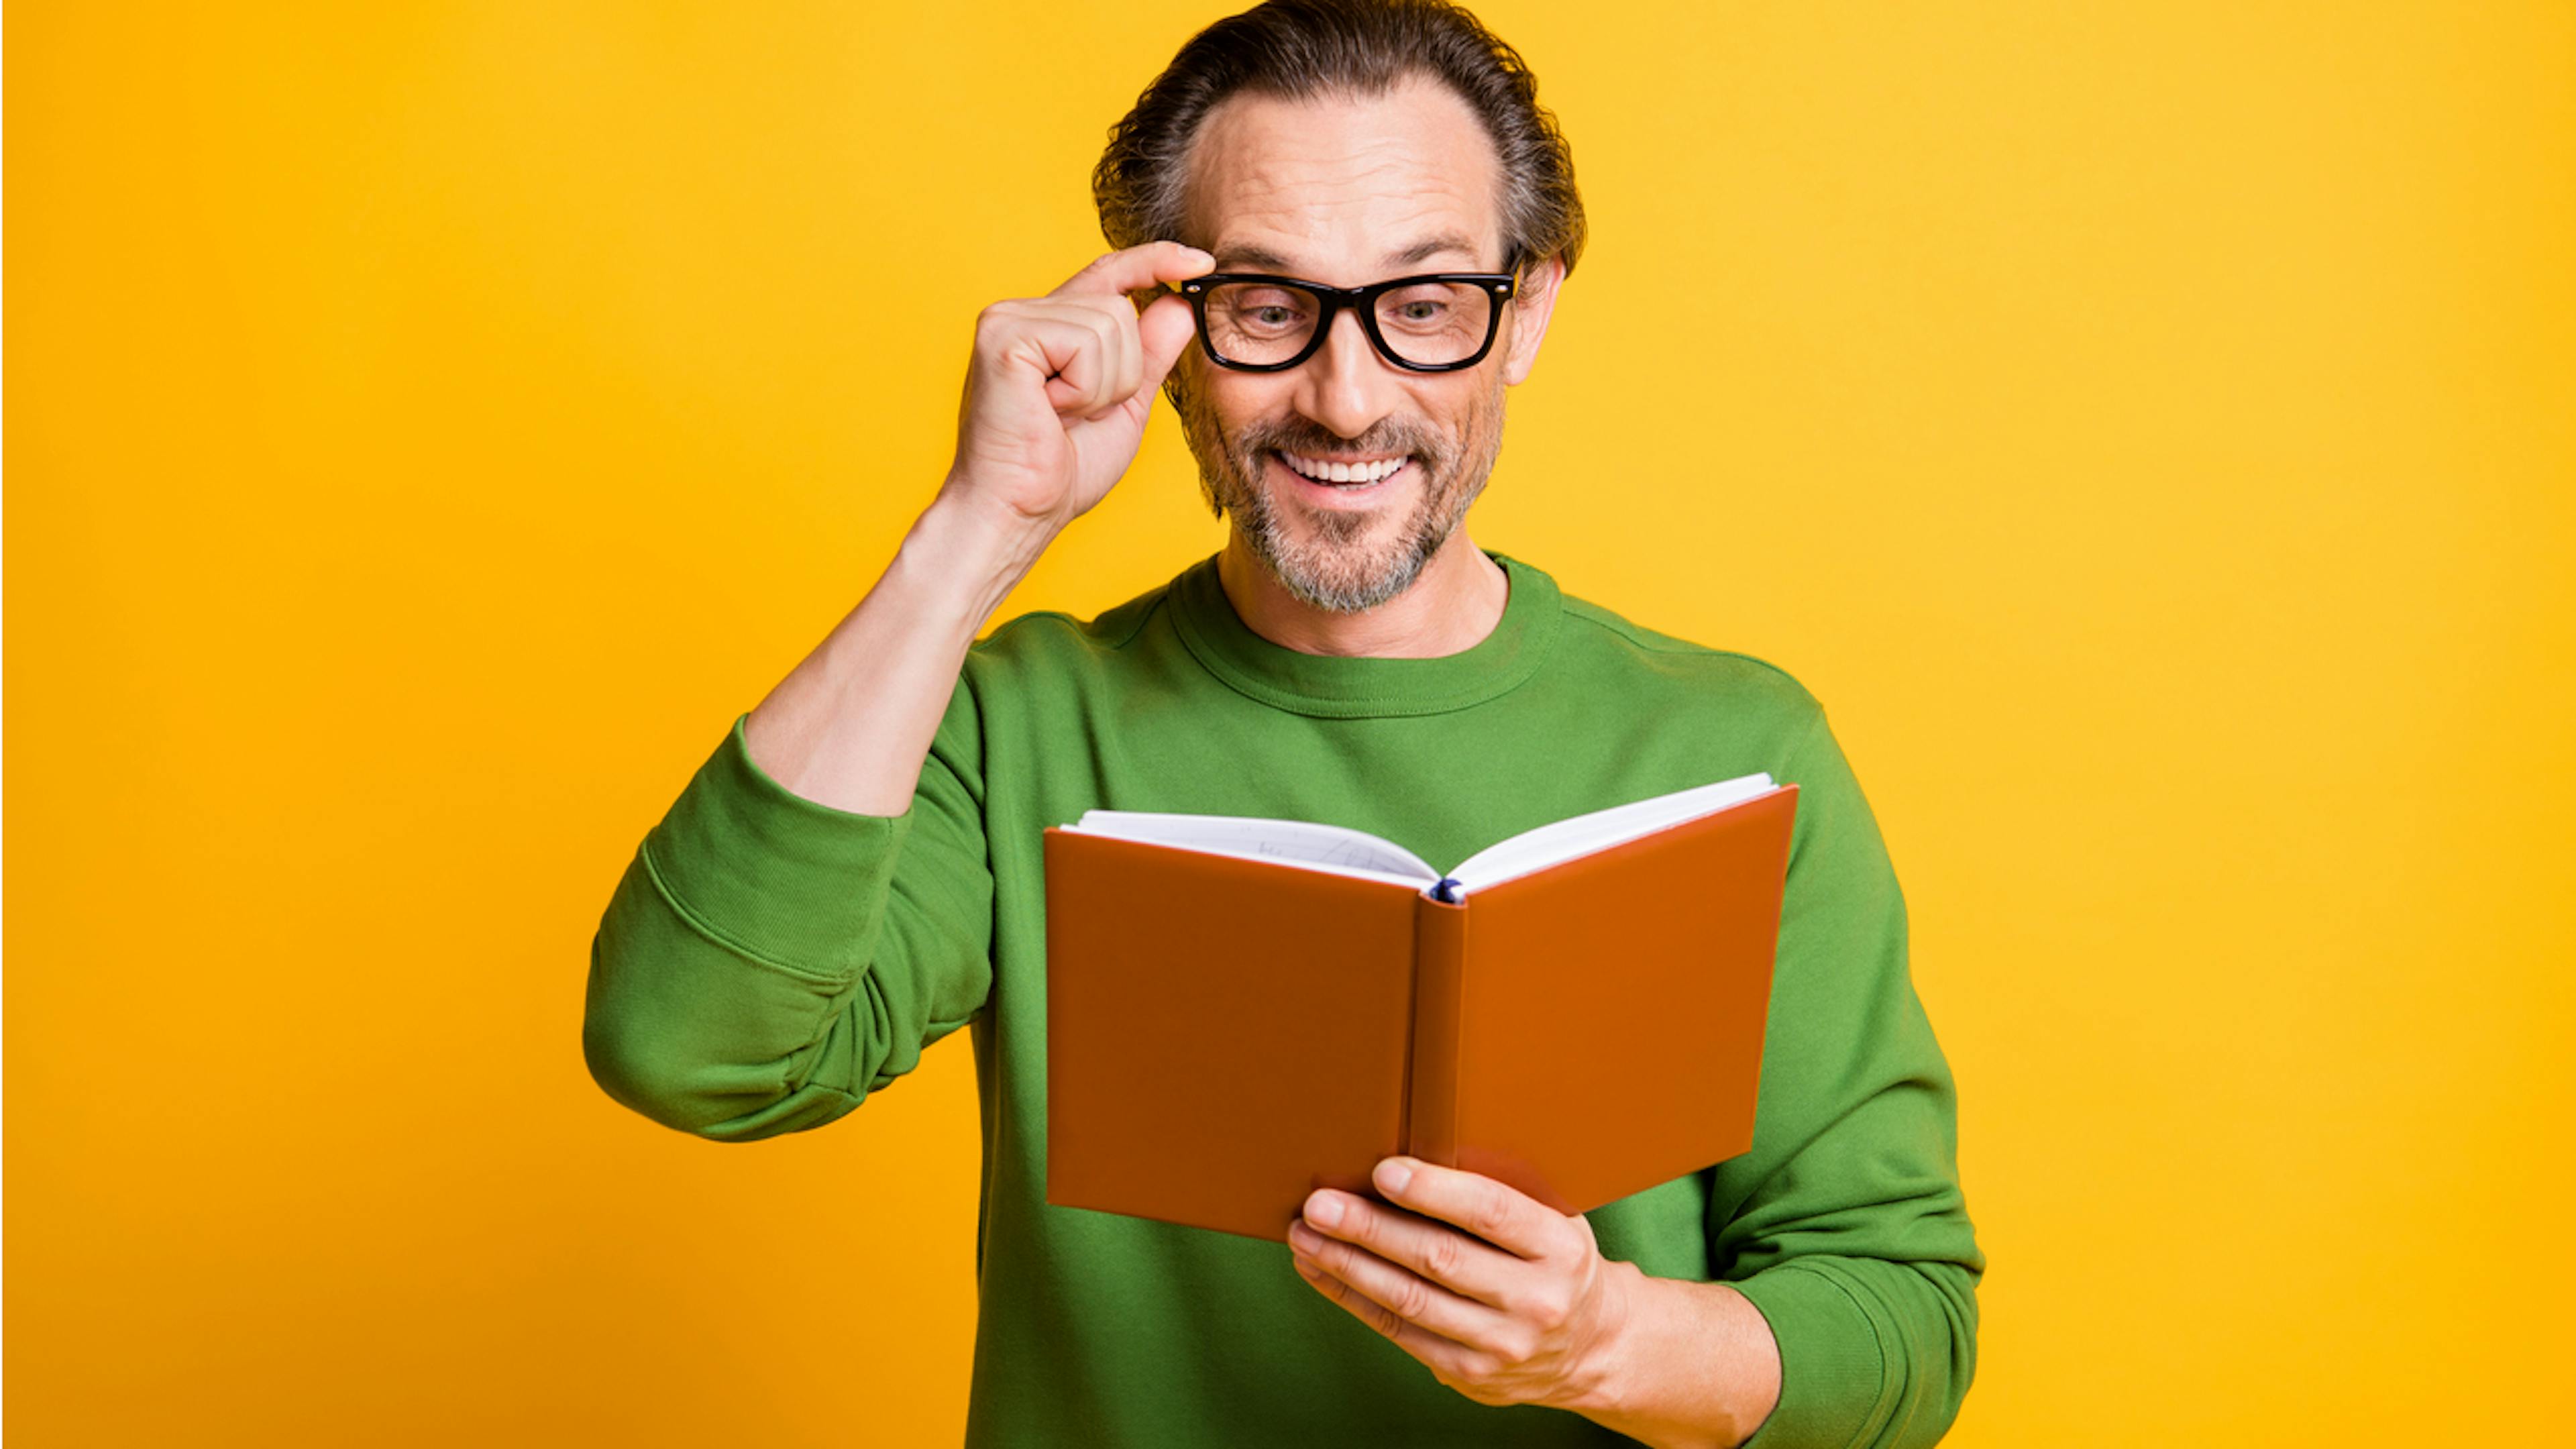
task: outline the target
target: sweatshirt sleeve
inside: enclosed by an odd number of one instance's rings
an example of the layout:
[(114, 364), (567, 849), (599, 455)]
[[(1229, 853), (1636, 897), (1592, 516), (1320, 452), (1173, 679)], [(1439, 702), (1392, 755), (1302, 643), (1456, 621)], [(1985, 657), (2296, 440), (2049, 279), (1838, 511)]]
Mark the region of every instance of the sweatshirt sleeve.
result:
[(1767, 1319), (1782, 1355), (1782, 1396), (1744, 1449), (1893, 1449), (1934, 1444), (1954, 1421), (1975, 1370), (1976, 1288), (1985, 1267), (1958, 1183), (1954, 1081), (1909, 977), (1905, 903), (1875, 820), (1820, 710), (1787, 760), (1782, 777), (1799, 785), (1753, 1151), (1721, 1168), (1708, 1220), (1712, 1263)]
[(972, 1019), (989, 997), (992, 884), (984, 842), (979, 740), (971, 690), (961, 681), (941, 723), (910, 806), (896, 817), (853, 814), (798, 796), (761, 771), (747, 749), (743, 714), (643, 842), (618, 883), (593, 940), (583, 1027), (583, 1056), (608, 1096), (658, 1123), (718, 1141), (748, 1141), (826, 1125), (917, 1065), (923, 1048)]

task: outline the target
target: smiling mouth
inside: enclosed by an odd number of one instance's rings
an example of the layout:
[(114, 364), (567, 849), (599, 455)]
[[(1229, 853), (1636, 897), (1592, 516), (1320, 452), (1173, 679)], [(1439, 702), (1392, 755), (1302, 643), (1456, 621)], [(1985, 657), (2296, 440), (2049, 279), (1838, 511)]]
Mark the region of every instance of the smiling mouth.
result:
[(1405, 472), (1414, 462), (1410, 456), (1349, 461), (1341, 461), (1292, 453), (1284, 450), (1272, 450), (1270, 456), (1276, 459), (1289, 471), (1306, 482), (1346, 492), (1368, 490)]

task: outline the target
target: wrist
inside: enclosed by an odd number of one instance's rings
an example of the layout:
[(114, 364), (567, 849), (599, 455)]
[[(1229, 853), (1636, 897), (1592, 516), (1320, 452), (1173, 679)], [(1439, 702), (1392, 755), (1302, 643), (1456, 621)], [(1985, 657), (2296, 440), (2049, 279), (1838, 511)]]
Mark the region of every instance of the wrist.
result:
[(1659, 1282), (1628, 1261), (1604, 1259), (1604, 1291), (1617, 1306), (1610, 1325), (1578, 1375), (1576, 1394), (1560, 1406), (1606, 1423), (1623, 1413), (1633, 1397), (1632, 1387), (1640, 1355), (1657, 1335), (1651, 1319), (1665, 1309), (1658, 1292)]
[(1780, 1363), (1767, 1323), (1749, 1301), (1727, 1284), (1655, 1277), (1624, 1263), (1632, 1278), (1627, 1285), (1626, 1312), (1603, 1344), (1580, 1401), (1566, 1405), (1607, 1428), (1660, 1449), (1731, 1449), (1747, 1440), (1772, 1411), (1780, 1393)]
[(899, 575), (911, 586), (936, 595), (962, 623), (970, 640), (1033, 567), (1062, 526), (977, 501), (972, 495), (944, 486), (907, 533), (888, 572)]

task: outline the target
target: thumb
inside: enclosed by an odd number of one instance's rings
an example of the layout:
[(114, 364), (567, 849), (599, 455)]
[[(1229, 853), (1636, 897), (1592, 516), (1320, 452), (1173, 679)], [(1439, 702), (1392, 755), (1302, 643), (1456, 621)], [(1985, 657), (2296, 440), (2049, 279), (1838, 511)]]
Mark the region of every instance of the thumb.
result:
[(1149, 398), (1161, 385), (1183, 351), (1195, 339), (1196, 325), (1190, 303), (1178, 294), (1168, 294), (1153, 301), (1138, 317), (1139, 337), (1143, 354), (1143, 382), (1138, 394)]

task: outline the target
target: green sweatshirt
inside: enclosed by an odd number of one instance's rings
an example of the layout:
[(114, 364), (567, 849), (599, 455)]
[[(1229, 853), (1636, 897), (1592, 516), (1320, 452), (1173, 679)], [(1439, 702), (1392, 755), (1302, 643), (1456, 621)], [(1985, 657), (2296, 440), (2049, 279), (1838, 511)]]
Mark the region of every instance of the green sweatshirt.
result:
[[(1766, 1315), (1783, 1357), (1783, 1395), (1752, 1449), (1931, 1444), (1950, 1425), (1973, 1376), (1979, 1251), (1956, 1176), (1954, 1083), (1908, 975), (1905, 904), (1873, 817), (1814, 697), (1772, 665), (1658, 634), (1561, 592), (1546, 572), (1496, 553), (1510, 584), (1500, 624), (1469, 650), (1428, 660), (1305, 655), (1253, 634), (1222, 593), (1213, 557), (1088, 622), (1050, 611), (1015, 617), (971, 648), (908, 810), (893, 818), (849, 813), (795, 796), (752, 763), (738, 719), (628, 865), (595, 936), (582, 1041), (591, 1072), (609, 1096), (657, 1122), (719, 1142), (750, 1141), (832, 1123), (915, 1067), (929, 1042), (970, 1026), (983, 1116), (978, 1321), (966, 1441), (971, 1445), (1569, 1445), (1631, 1442), (1568, 1410), (1476, 1404), (1302, 1280), (1280, 1243), (1048, 1203), (1042, 831), (1094, 808), (1314, 819), (1375, 832), (1443, 868), (1508, 835), (1567, 816), (1760, 770), (1799, 787), (1752, 1151), (1589, 1213), (1602, 1252), (1657, 1276), (1732, 1283)], [(1583, 990), (1583, 962), (1567, 961), (1567, 990)]]

